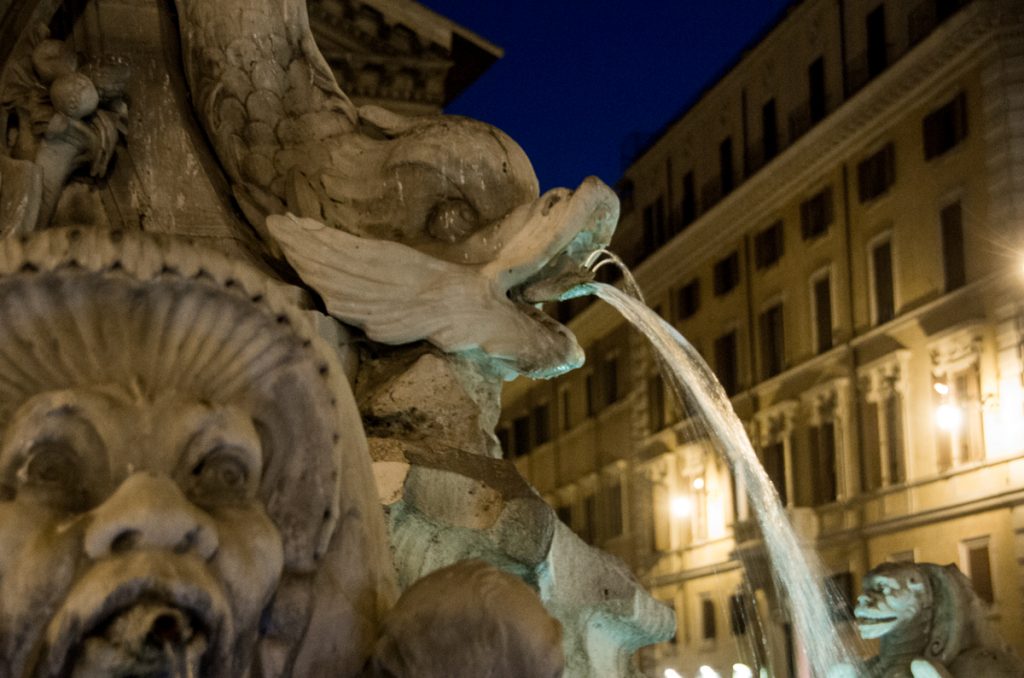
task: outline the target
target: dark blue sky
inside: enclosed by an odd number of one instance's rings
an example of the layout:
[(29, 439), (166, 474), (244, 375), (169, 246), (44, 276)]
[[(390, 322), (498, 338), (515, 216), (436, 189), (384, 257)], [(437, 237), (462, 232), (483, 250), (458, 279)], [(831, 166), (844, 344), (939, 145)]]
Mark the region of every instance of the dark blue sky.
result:
[(672, 119), (733, 62), (739, 53), (790, 5), (792, 0), (722, 0), (702, 2), (678, 0), (421, 0), (424, 4), (504, 48), (505, 55), (448, 108), (448, 112), (474, 117), (498, 126), (518, 141), (532, 158), (543, 190), (557, 186), (575, 186), (590, 173), (612, 184), (622, 175), (621, 154), (631, 135), (654, 133)]

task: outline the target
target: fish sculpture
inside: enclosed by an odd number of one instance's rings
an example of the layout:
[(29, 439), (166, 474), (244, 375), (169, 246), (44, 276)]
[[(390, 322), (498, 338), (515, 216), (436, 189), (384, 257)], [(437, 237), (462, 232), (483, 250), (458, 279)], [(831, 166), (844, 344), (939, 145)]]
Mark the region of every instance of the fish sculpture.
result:
[(504, 375), (552, 376), (582, 364), (582, 351), (569, 331), (535, 306), (558, 299), (588, 276), (584, 267), (589, 255), (608, 244), (618, 218), (618, 201), (613, 191), (594, 177), (584, 181), (577, 190), (557, 189), (539, 196), (538, 180), (526, 155), (511, 138), (490, 125), (458, 116), (402, 116), (374, 106), (357, 107), (343, 92), (313, 40), (304, 0), (176, 0), (186, 73), (196, 111), (225, 170), (240, 208), (274, 253), (287, 259), (306, 284), (322, 296), (329, 312), (342, 321), (363, 328), (371, 339), (385, 343), (407, 343), (426, 339), (445, 351), (477, 355)]

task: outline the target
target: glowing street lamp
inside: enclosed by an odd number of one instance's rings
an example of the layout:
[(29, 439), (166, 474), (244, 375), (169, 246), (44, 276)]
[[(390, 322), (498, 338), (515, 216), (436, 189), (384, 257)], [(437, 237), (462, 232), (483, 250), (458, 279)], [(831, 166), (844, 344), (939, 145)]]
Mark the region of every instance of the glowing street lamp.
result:
[(936, 419), (936, 424), (940, 430), (950, 433), (954, 433), (958, 431), (962, 425), (963, 419), (963, 414), (961, 409), (955, 405), (949, 403), (945, 403), (938, 406), (935, 413)]

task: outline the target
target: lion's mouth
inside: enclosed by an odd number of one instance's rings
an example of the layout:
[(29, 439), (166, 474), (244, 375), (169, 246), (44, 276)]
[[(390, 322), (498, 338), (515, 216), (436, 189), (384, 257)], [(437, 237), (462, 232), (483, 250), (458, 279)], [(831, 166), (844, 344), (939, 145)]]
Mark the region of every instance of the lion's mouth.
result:
[(160, 600), (143, 599), (100, 620), (96, 626), (85, 634), (69, 656), (62, 674), (74, 678), (90, 678), (102, 676), (145, 677), (190, 677), (199, 675), (204, 655), (210, 645), (209, 623), (194, 612)]
[[(226, 658), (225, 638), (231, 637), (230, 616), (223, 596), (194, 578), (179, 576), (166, 578), (159, 575), (164, 573), (130, 577), (107, 588), (103, 577), (93, 578), (93, 586), (83, 586), (71, 596), (50, 625), (48, 653), (34, 675), (57, 678), (182, 678), (215, 673)], [(183, 568), (177, 575), (186, 575), (191, 568)], [(97, 594), (98, 587), (107, 592)]]
[(855, 621), (857, 625), (858, 631), (862, 637), (866, 639), (877, 638), (885, 634), (899, 622), (900, 618), (887, 611), (857, 609), (854, 613)]

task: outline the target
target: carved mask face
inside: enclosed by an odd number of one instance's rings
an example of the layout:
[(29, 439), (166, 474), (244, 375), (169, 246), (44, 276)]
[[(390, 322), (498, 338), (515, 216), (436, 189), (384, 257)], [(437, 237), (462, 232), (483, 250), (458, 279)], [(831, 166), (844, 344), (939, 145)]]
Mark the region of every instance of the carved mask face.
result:
[(894, 567), (881, 567), (866, 576), (863, 583), (863, 592), (858, 598), (854, 614), (860, 635), (866, 639), (880, 638), (913, 619), (921, 613), (923, 600), (927, 593), (923, 574), (914, 568)]
[(284, 558), (281, 537), (257, 496), (264, 461), (253, 421), (240, 408), (199, 403), (169, 395), (152, 402), (114, 388), (83, 388), (36, 395), (19, 409), (6, 429), (0, 456), (0, 661), (8, 662), (14, 675), (59, 676), (239, 675), (249, 666), (261, 615), (280, 580)]

